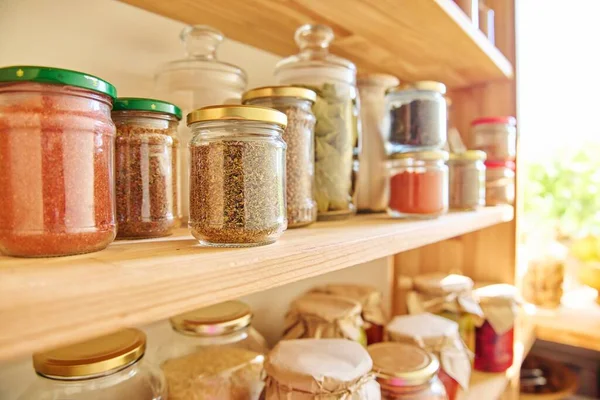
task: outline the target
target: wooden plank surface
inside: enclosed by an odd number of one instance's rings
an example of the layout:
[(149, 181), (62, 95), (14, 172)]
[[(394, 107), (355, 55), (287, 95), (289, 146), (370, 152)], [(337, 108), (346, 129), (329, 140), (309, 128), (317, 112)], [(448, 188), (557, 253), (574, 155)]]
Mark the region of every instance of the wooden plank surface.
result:
[(513, 67), (508, 60), (478, 29), (474, 28), (462, 10), (451, 0), (232, 0), (222, 1), (200, 0), (120, 0), (127, 3), (170, 18), (190, 24), (208, 24), (220, 29), (227, 37), (282, 56), (293, 55), (299, 51), (293, 39), (295, 29), (305, 23), (323, 23), (332, 27), (336, 35), (332, 48), (333, 53), (355, 62), (361, 71), (390, 73), (408, 81), (431, 79), (441, 81), (452, 87), (464, 87), (490, 80), (500, 80), (512, 77)]

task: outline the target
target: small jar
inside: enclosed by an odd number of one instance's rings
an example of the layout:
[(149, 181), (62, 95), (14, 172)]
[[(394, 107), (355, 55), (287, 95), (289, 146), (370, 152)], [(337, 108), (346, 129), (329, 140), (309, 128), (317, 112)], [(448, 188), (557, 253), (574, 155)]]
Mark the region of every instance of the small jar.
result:
[(144, 358), (146, 346), (146, 335), (137, 329), (126, 329), (116, 333), (46, 352), (33, 355), (34, 368), (38, 376), (34, 384), (27, 389), (18, 400), (51, 400), (55, 399), (70, 400), (165, 400), (168, 396), (164, 377), (159, 369)]
[(158, 100), (139, 98), (118, 98), (113, 109), (112, 118), (117, 128), (117, 135), (115, 152), (116, 188), (117, 238), (124, 239), (150, 238), (170, 235), (179, 222), (178, 165), (179, 141), (177, 137), (177, 129), (181, 114), (180, 109), (175, 105)]
[(251, 327), (252, 314), (250, 309), (245, 303), (238, 301), (229, 301), (176, 316), (170, 319), (173, 333), (170, 339), (158, 351), (161, 367), (166, 377), (170, 400), (209, 399), (257, 400), (264, 387), (261, 377), (264, 359), (264, 355), (268, 350), (264, 338)]
[(0, 181), (0, 251), (8, 255), (27, 257), (64, 256), (102, 250), (115, 239), (116, 230), (114, 206), (114, 173), (113, 169), (115, 128), (110, 113), (117, 89), (106, 81), (84, 73), (48, 67), (28, 66), (0, 68)]
[(515, 163), (511, 161), (504, 162), (500, 161), (485, 161), (486, 171), (486, 182), (485, 186), (486, 200), (486, 205), (490, 206), (504, 204), (513, 204), (515, 199)]
[(294, 228), (309, 225), (317, 220), (317, 208), (313, 190), (314, 172), (314, 136), (315, 118), (311, 110), (317, 96), (315, 92), (307, 88), (288, 86), (275, 86), (254, 89), (247, 92), (243, 95), (243, 104), (273, 108), (285, 113), (287, 117), (287, 125), (283, 135), (283, 139), (287, 145), (286, 156), (286, 195), (288, 228)]
[(511, 116), (504, 116), (500, 117), (487, 117), (476, 119), (471, 123), (472, 129), (472, 135), (474, 139), (474, 148), (484, 151), (487, 155), (487, 159), (493, 161), (505, 161), (514, 160), (516, 156), (516, 119)]
[(381, 387), (381, 400), (448, 400), (444, 387), (437, 376), (439, 368), (439, 362), (434, 355), (414, 345), (401, 343), (381, 343), (368, 346), (368, 351), (373, 361), (373, 370)]
[(435, 218), (446, 213), (448, 209), (448, 168), (445, 163), (448, 159), (448, 153), (444, 151), (425, 151), (423, 152), (414, 152), (393, 154), (388, 162), (389, 188), (388, 215), (397, 218)]
[(389, 119), (386, 123), (389, 127), (389, 152), (428, 150), (442, 149), (447, 139), (447, 106), (445, 97), (446, 87), (442, 83), (430, 81), (421, 81), (410, 84), (405, 84), (393, 89), (388, 90), (386, 98)]
[(192, 233), (203, 245), (221, 247), (247, 247), (273, 243), (281, 236), (287, 226), (285, 191), (285, 162), (286, 144), (281, 138), (287, 122), (286, 115), (276, 110), (253, 106), (214, 106), (202, 108), (187, 115), (187, 122), (194, 135), (190, 145), (190, 217), (189, 226)]
[(485, 190), (486, 172), (484, 161), (486, 157), (485, 153), (481, 151), (472, 150), (461, 153), (451, 153), (448, 161), (449, 173), (449, 205), (450, 209), (463, 211), (474, 210), (479, 208), (485, 206)]

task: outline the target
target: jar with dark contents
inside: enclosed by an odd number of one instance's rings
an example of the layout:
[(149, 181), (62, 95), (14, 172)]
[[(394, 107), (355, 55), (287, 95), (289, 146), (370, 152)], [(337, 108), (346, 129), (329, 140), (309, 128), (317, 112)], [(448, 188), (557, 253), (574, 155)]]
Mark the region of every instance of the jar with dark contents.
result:
[(15, 66), (0, 69), (0, 207), (0, 251), (8, 255), (27, 257), (64, 256), (101, 250), (114, 240), (116, 229), (114, 207), (114, 178), (113, 169), (115, 126), (112, 122), (110, 112), (116, 93), (115, 87), (103, 80), (84, 73), (48, 67), (28, 66)]
[(316, 93), (309, 89), (291, 86), (273, 86), (253, 89), (243, 94), (243, 104), (268, 107), (276, 109), (286, 114), (288, 122), (282, 138), (287, 143), (286, 158), (286, 193), (288, 228), (294, 228), (309, 225), (317, 220), (317, 207), (313, 192), (314, 170), (314, 137), (315, 117), (310, 109), (316, 100)]
[(449, 205), (450, 209), (464, 211), (473, 210), (485, 206), (485, 166), (484, 161), (486, 157), (485, 153), (481, 151), (472, 150), (461, 153), (451, 153), (447, 164), (449, 168)]
[(389, 117), (387, 124), (389, 128), (389, 137), (388, 151), (391, 152), (441, 149), (446, 142), (447, 134), (447, 106), (445, 97), (446, 87), (442, 83), (430, 81), (422, 81), (409, 84), (405, 84), (387, 91), (387, 106)]
[(512, 161), (485, 161), (486, 171), (486, 187), (485, 191), (486, 195), (486, 205), (491, 206), (505, 204), (513, 205), (515, 198), (515, 163)]
[(191, 164), (190, 175), (190, 217), (189, 226), (192, 233), (203, 245), (221, 247), (246, 247), (274, 243), (287, 228), (285, 182), (285, 166), (286, 144), (281, 138), (288, 120), (285, 114), (273, 109), (254, 106), (211, 106), (197, 110), (187, 115), (187, 122), (194, 135), (189, 147)]
[(178, 146), (177, 129), (181, 114), (180, 109), (172, 104), (153, 99), (135, 98), (117, 98), (111, 117), (117, 128), (115, 167), (116, 171), (116, 208), (118, 228), (116, 238), (125, 239), (146, 238), (166, 236), (171, 234), (174, 227), (178, 225), (179, 202), (178, 181)]

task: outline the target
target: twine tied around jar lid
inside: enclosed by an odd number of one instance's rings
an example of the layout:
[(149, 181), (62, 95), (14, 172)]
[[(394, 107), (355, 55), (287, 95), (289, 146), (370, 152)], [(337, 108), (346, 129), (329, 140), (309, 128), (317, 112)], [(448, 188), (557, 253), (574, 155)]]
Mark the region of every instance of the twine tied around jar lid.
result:
[(516, 287), (506, 284), (495, 284), (482, 287), (474, 291), (474, 295), (478, 298), (486, 320), (497, 334), (501, 335), (513, 328), (518, 312), (520, 301)]

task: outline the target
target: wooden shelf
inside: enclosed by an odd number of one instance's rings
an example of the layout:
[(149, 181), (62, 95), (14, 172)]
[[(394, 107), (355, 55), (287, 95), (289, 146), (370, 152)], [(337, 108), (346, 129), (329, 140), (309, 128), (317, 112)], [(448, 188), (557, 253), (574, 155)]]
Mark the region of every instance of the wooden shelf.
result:
[(466, 233), (512, 219), (513, 209), (507, 206), (486, 208), (476, 212), (454, 213), (435, 220), (413, 221), (392, 220), (382, 215), (356, 217), (347, 221), (319, 223), (308, 228), (287, 231), (277, 243), (268, 246), (243, 249), (221, 249), (201, 248), (184, 228), (173, 237), (151, 240), (116, 242), (101, 252), (69, 257), (40, 259), (0, 258), (0, 359), (5, 359), (52, 347), (64, 343), (100, 335), (119, 328), (153, 322), (190, 309), (238, 297), (380, 258)]
[(293, 38), (296, 27), (308, 22), (323, 23), (332, 27), (337, 35), (332, 47), (332, 52), (355, 62), (360, 71), (391, 73), (406, 81), (429, 79), (441, 81), (453, 88), (464, 87), (487, 81), (510, 78), (514, 74), (511, 62), (476, 28), (458, 6), (451, 0), (380, 0), (376, 1), (360, 0), (286, 0), (282, 1), (264, 0), (233, 0), (223, 1), (201, 0), (190, 1), (184, 0), (121, 0), (127, 3), (170, 18), (190, 24), (208, 24), (222, 30), (227, 37), (282, 56), (287, 56), (299, 52)]

